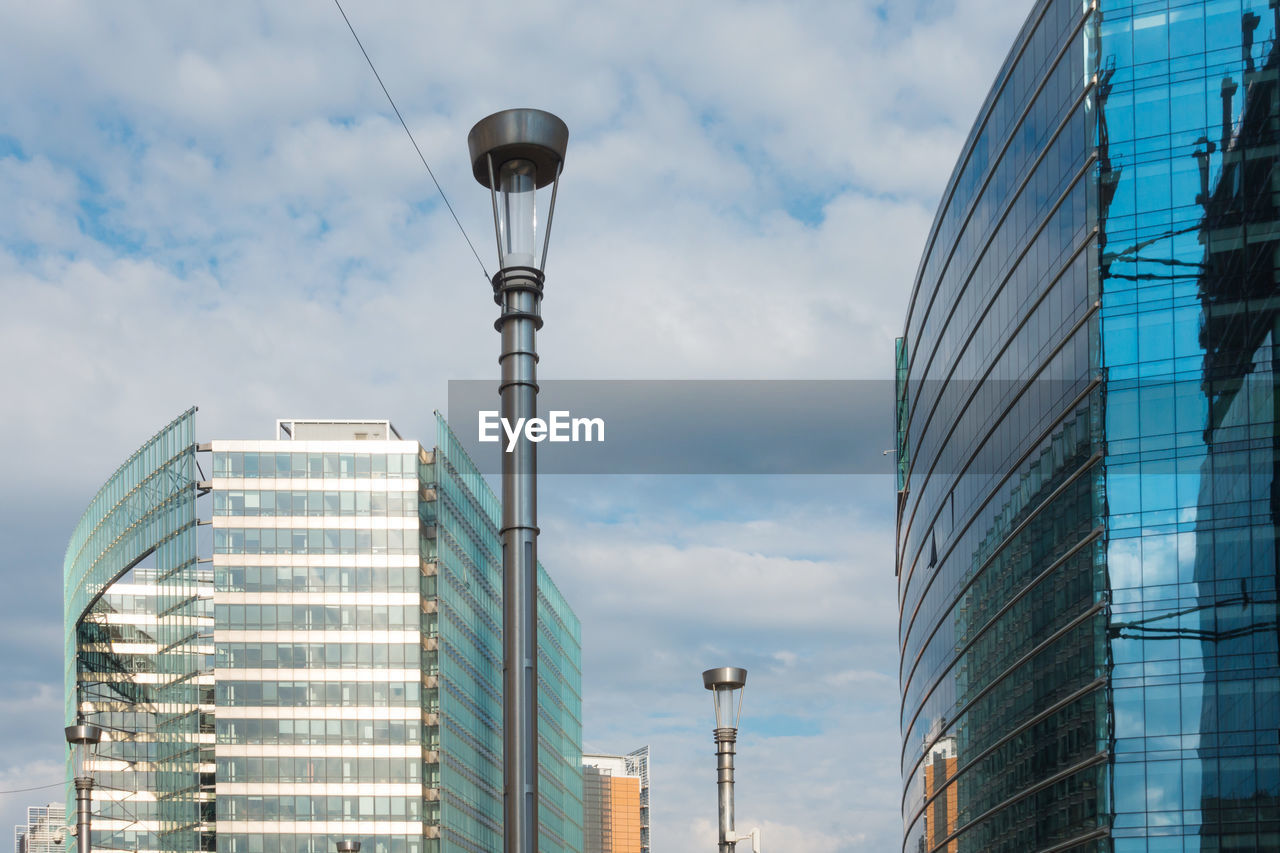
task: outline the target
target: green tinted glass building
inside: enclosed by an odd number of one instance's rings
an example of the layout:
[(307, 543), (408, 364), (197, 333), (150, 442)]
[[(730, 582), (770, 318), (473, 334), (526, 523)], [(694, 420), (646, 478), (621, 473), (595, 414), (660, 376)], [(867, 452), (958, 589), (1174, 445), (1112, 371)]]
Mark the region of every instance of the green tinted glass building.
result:
[(899, 574), (904, 851), (1113, 851), (1120, 853), (1280, 850), (1280, 634), (1277, 630), (1277, 524), (1280, 520), (1280, 414), (1275, 379), (1280, 327), (1280, 51), (1280, 5), (1272, 0), (1037, 0), (1000, 70), (951, 178), (921, 260), (898, 358)]
[[(156, 807), (145, 824), (105, 802), (94, 843), (140, 850), (214, 850), (232, 853), (331, 853), (338, 839), (360, 840), (370, 853), (495, 850), (501, 847), (501, 591), (497, 501), (441, 420), (433, 448), (400, 439), (388, 421), (279, 421), (276, 440), (195, 442), (192, 412), (151, 441), (164, 446), (103, 487), (117, 513), (161, 520), (124, 527), (125, 548), (86, 574), (80, 531), (68, 554), (68, 584), (101, 592), (87, 607), (69, 603), (68, 709), (123, 730), (105, 749), (97, 771)], [(581, 843), (581, 695), (579, 622), (544, 570), (539, 572), (542, 850), (579, 850)], [(97, 500), (80, 527), (102, 527)], [(181, 543), (181, 554), (158, 556), (166, 542)], [(131, 622), (102, 614), (141, 610)], [(158, 508), (175, 499), (183, 509), (161, 515)], [(132, 749), (127, 765), (106, 756)], [(173, 475), (173, 457), (183, 461), (182, 478)], [(144, 485), (160, 477), (168, 491)]]

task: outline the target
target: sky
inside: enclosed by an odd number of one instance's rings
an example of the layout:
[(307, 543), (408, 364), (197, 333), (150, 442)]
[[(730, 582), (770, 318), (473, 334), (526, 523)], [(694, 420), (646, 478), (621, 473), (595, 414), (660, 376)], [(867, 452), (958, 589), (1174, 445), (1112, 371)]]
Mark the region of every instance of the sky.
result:
[[(130, 452), (188, 406), (199, 405), (199, 438), (271, 438), (275, 417), (389, 417), (404, 436), (430, 441), (433, 410), (445, 408), (449, 381), (497, 377), (490, 287), (332, 3), (44, 2), (0, 5), (0, 364), (0, 446), (7, 449), (0, 490), (0, 792), (61, 780), (61, 565), (67, 537), (93, 493)], [(495, 267), (489, 196), (471, 177), (465, 139), (472, 124), (495, 110), (528, 105), (559, 114), (571, 133), (550, 246), (539, 374), (547, 379), (886, 379), (932, 215), (983, 98), (1031, 4), (1026, 0), (744, 2), (737, 0), (430, 4), (347, 0), (347, 13), (486, 266)], [(707, 850), (715, 837), (713, 715), (700, 670), (730, 664), (749, 669), (738, 753), (738, 827), (760, 826), (766, 849), (820, 853), (896, 850), (900, 840), (892, 482), (882, 475), (733, 476), (557, 475), (542, 478), (540, 556), (583, 622), (584, 748), (605, 753), (652, 746), (653, 843), (659, 853)], [(19, 823), (26, 807), (60, 796), (50, 788), (0, 796), (0, 823)], [(795, 411), (798, 441), (811, 425)]]

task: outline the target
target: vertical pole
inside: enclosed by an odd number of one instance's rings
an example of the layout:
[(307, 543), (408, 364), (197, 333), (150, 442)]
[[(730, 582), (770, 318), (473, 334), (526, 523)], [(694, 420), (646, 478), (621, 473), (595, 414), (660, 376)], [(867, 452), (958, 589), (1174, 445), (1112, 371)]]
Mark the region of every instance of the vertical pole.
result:
[[(504, 801), (504, 850), (508, 853), (536, 853), (538, 842), (537, 629), (536, 608), (537, 578), (536, 445), (520, 430), (513, 443), (504, 435), (502, 451), (502, 520), (504, 681), (503, 689)], [(536, 330), (541, 327), (542, 273), (530, 267), (504, 267), (494, 277), (495, 298), (502, 310), (495, 326), (501, 334), (501, 417), (513, 427), (536, 416)]]
[(92, 853), (91, 824), (92, 790), (94, 785), (92, 777), (75, 777), (74, 784), (76, 795), (77, 813), (76, 817), (77, 833), (77, 853)]
[(729, 727), (715, 728), (714, 736), (717, 749), (717, 765), (719, 812), (719, 853), (735, 853), (736, 842), (726, 840), (735, 829), (734, 806), (734, 761), (736, 737), (736, 729)]

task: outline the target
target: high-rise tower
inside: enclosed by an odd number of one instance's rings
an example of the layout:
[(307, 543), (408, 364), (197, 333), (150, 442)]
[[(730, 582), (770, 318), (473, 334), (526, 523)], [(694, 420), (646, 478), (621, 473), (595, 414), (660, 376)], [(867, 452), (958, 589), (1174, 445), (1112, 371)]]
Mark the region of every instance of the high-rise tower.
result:
[[(68, 550), (68, 716), (78, 712), (110, 729), (94, 769), (102, 781), (94, 834), (100, 846), (153, 851), (215, 850), (230, 853), (331, 853), (337, 840), (360, 840), (368, 853), (484, 851), (500, 848), (502, 803), (500, 552), (497, 535), (498, 502), (442, 420), (431, 448), (401, 439), (388, 421), (281, 420), (273, 441), (195, 441), (193, 409), (153, 438), (109, 481), (82, 520)], [(578, 620), (545, 571), (539, 571), (542, 850), (577, 851), (582, 844), (580, 638)]]
[(584, 790), (584, 840), (583, 853), (650, 853), (649, 833), (649, 747), (645, 746), (625, 755), (583, 754)]
[(1036, 2), (979, 114), (942, 201), (919, 268), (898, 356), (899, 574), (905, 850), (1116, 851), (1280, 850), (1280, 667), (1276, 614), (1280, 428), (1275, 393), (1280, 225), (1276, 163), (1280, 124), (1280, 56), (1267, 32), (1280, 32), (1280, 3), (1218, 1), (1042, 0)]

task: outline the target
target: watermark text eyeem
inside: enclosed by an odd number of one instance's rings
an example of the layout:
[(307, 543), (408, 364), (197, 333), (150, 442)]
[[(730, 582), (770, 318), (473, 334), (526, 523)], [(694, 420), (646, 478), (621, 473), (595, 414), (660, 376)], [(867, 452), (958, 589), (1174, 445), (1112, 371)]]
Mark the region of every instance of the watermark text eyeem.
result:
[(478, 441), (485, 443), (499, 442), (501, 438), (499, 428), (508, 440), (505, 452), (513, 452), (517, 438), (522, 434), (531, 442), (538, 443), (543, 441), (560, 442), (605, 442), (605, 424), (603, 418), (584, 418), (572, 417), (569, 411), (550, 411), (547, 419), (537, 418), (518, 418), (513, 425), (508, 419), (500, 417), (500, 411), (478, 411)]

